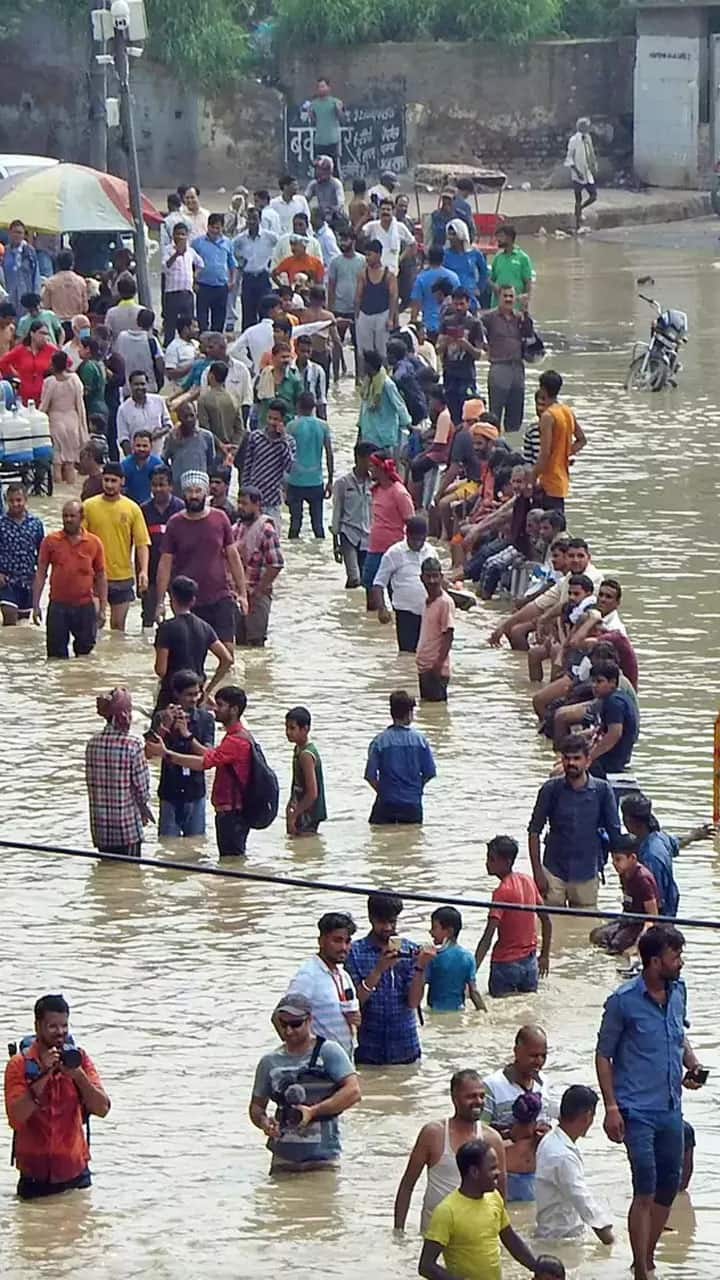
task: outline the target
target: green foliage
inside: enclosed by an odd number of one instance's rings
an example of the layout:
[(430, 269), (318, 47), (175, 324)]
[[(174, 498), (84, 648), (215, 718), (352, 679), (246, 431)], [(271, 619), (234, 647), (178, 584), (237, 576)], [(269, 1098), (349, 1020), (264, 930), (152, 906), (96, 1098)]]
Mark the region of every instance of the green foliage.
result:
[[(577, 38), (622, 34), (634, 30), (634, 10), (629, 0), (311, 0), (269, 0), (273, 10), (268, 11), (268, 0), (195, 0), (187, 5), (174, 0), (145, 0), (149, 32), (148, 55), (176, 70), (198, 88), (219, 90), (238, 81), (261, 55), (250, 34), (251, 25), (269, 17), (276, 51), (288, 45), (352, 45), (371, 42), (431, 39), (492, 41), (515, 45), (535, 39), (569, 36)], [(0, 0), (0, 29), (11, 38), (24, 22), (37, 20), (37, 0)], [(90, 7), (86, 0), (45, 0), (65, 20), (84, 27)]]
[(470, 0), (314, 0), (311, 6), (306, 0), (275, 0), (275, 15), (278, 47), (288, 42), (315, 43), (344, 46), (373, 41), (410, 41), (416, 39), (474, 40), (513, 44), (565, 35), (576, 37), (611, 35), (633, 29), (634, 11), (627, 0), (480, 0), (479, 4)]

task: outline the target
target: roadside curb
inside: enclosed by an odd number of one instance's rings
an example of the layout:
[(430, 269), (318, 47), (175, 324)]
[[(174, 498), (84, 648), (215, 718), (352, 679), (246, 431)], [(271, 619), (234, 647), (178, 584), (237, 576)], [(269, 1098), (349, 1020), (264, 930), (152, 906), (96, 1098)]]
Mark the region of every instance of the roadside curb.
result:
[[(664, 223), (705, 217), (712, 213), (710, 194), (705, 191), (691, 194), (684, 194), (676, 200), (666, 198), (655, 200), (650, 197), (638, 197), (637, 203), (623, 207), (604, 205), (601, 198), (596, 207), (586, 215), (586, 226), (592, 230), (608, 229), (626, 225), (639, 225), (651, 223)], [(572, 208), (536, 214), (515, 214), (511, 219), (519, 234), (536, 234), (542, 227), (548, 232), (559, 230), (569, 233), (574, 233), (574, 220)], [(568, 205), (572, 204), (569, 192)]]

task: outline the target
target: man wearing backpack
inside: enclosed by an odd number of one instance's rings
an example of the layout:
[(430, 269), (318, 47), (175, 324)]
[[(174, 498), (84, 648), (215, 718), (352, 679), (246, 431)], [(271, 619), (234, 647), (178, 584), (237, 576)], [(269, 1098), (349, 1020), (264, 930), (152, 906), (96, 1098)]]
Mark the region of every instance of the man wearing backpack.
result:
[[(147, 753), (151, 758), (160, 757), (170, 763), (192, 770), (216, 769), (211, 798), (215, 813), (216, 839), (220, 856), (245, 856), (246, 842), (250, 828), (268, 826), (277, 812), (277, 779), (265, 762), (261, 752), (243, 726), (241, 718), (248, 703), (244, 689), (231, 685), (220, 688), (215, 696), (215, 719), (225, 728), (225, 736), (217, 747), (204, 749), (192, 740), (192, 736), (181, 731), (176, 720), (176, 729), (187, 741), (190, 755), (169, 751), (162, 741), (148, 743)], [(272, 798), (268, 792), (273, 790), (273, 779), (275, 789), (274, 812)]]

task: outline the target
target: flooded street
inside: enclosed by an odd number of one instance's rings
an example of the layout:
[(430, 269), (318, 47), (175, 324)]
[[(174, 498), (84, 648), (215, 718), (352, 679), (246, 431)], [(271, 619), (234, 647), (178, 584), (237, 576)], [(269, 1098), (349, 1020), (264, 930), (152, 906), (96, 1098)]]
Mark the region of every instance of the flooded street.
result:
[[(35, 1276), (183, 1279), (199, 1276), (410, 1279), (418, 1271), (420, 1186), (402, 1240), (392, 1237), (392, 1202), (408, 1151), (422, 1122), (449, 1114), (448, 1077), (463, 1065), (488, 1073), (509, 1061), (515, 1030), (528, 1018), (546, 1027), (549, 1045), (546, 1079), (557, 1100), (568, 1083), (595, 1083), (592, 1053), (603, 1000), (616, 981), (616, 962), (591, 948), (583, 922), (555, 924), (551, 974), (537, 996), (492, 1003), (489, 1012), (426, 1017), (420, 1066), (362, 1071), (363, 1102), (345, 1119), (342, 1171), (270, 1181), (263, 1136), (249, 1124), (247, 1108), (257, 1058), (276, 1044), (268, 1017), (288, 978), (315, 948), (317, 917), (332, 907), (350, 909), (364, 928), (365, 899), (4, 849), (2, 983), (4, 1042), (32, 1031), (32, 1003), (45, 991), (63, 991), (71, 1006), (71, 1030), (94, 1059), (113, 1102), (111, 1114), (93, 1125), (93, 1188), (44, 1203), (18, 1204), (7, 1159), (0, 1182), (0, 1224), (4, 1280)], [(640, 664), (641, 737), (633, 759), (635, 774), (669, 831), (709, 819), (718, 655), (719, 273), (711, 267), (716, 243), (680, 250), (677, 225), (671, 241), (642, 250), (642, 238), (527, 243), (539, 276), (533, 309), (539, 326), (581, 341), (544, 362), (566, 376), (565, 391), (589, 437), (574, 470), (568, 510), (570, 531), (588, 538), (596, 565), (623, 583), (623, 612)], [(437, 756), (438, 778), (428, 787), (423, 830), (369, 829), (370, 791), (363, 779), (367, 743), (386, 723), (389, 690), (415, 687), (414, 663), (395, 653), (394, 630), (366, 617), (361, 593), (344, 591), (344, 572), (305, 527), (303, 542), (284, 545), (288, 566), (278, 582), (267, 650), (247, 653), (236, 670), (250, 697), (247, 718), (288, 790), (291, 749), (284, 736), (284, 712), (295, 703), (308, 705), (325, 770), (329, 817), (318, 838), (288, 842), (281, 822), (249, 837), (250, 869), (380, 887), (489, 897), (484, 841), (500, 831), (518, 836), (524, 855), (529, 809), (551, 763), (549, 747), (536, 734), (523, 656), (486, 645), (500, 606), (480, 606), (458, 619), (449, 707), (422, 707), (417, 717)], [(1, 635), (0, 664), (3, 693), (3, 838), (90, 848), (83, 766), (85, 739), (101, 727), (94, 708), (95, 693), (121, 682), (132, 688), (138, 733), (154, 700), (153, 651), (134, 605), (127, 636), (103, 634), (91, 659), (46, 664), (43, 631), (26, 625)], [(686, 1114), (699, 1134), (691, 1196), (679, 1197), (658, 1257), (662, 1277), (717, 1280), (720, 1223), (720, 1035), (715, 1004), (720, 936), (689, 929), (686, 963), (693, 1045), (712, 1075), (704, 1092), (686, 1096)], [(636, 276), (653, 275), (655, 296), (689, 314), (690, 338), (678, 391), (630, 398), (620, 389), (633, 337), (647, 337), (650, 309), (636, 298)], [(611, 1253), (595, 1242), (569, 1246), (562, 1254), (575, 1280), (627, 1280), (630, 1256), (624, 1219), (630, 1195), (625, 1151), (606, 1142), (599, 1118), (583, 1147), (590, 1183), (611, 1205), (620, 1237)], [(718, 917), (720, 863), (710, 842), (684, 850), (676, 867), (683, 916)], [(354, 392), (347, 381), (329, 406), (338, 474), (348, 468), (356, 421)], [(158, 843), (150, 833), (144, 852), (214, 863), (214, 840)], [(430, 907), (409, 903), (400, 921), (403, 935), (426, 942)], [(467, 909), (462, 943), (474, 949), (485, 912)], [(611, 867), (601, 901), (616, 910), (621, 896)], [(530, 1206), (512, 1210), (513, 1225), (525, 1235), (532, 1227)], [(38, 512), (57, 529), (63, 491)], [(503, 1276), (525, 1275), (504, 1255)]]

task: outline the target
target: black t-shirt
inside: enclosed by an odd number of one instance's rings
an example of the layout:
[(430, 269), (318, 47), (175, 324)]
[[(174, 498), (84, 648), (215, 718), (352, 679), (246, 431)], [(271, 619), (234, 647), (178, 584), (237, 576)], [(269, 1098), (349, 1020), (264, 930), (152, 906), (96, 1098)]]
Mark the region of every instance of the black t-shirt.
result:
[(466, 377), (472, 380), (475, 370), (475, 358), (457, 345), (457, 339), (466, 338), (477, 350), (482, 345), (483, 335), (482, 325), (469, 314), (461, 315), (453, 309), (443, 317), (440, 328), (440, 333), (449, 339), (443, 358), (443, 366), (444, 372), (454, 378)]
[(207, 653), (210, 648), (218, 639), (217, 634), (209, 624), (192, 613), (184, 613), (162, 622), (157, 629), (155, 639), (155, 648), (168, 649), (167, 673), (162, 681), (161, 694), (169, 694), (172, 677), (178, 670), (189, 669), (204, 677), (204, 666)]
[[(192, 802), (203, 797), (206, 793), (204, 772), (185, 769), (181, 766), (170, 764), (165, 760), (162, 761), (158, 797), (176, 805)], [(195, 708), (188, 717), (188, 727), (193, 737), (203, 746), (212, 747), (214, 743), (215, 726), (213, 714), (203, 708)], [(166, 745), (169, 750), (184, 754), (188, 753), (188, 741), (178, 735), (169, 735), (166, 739)]]

